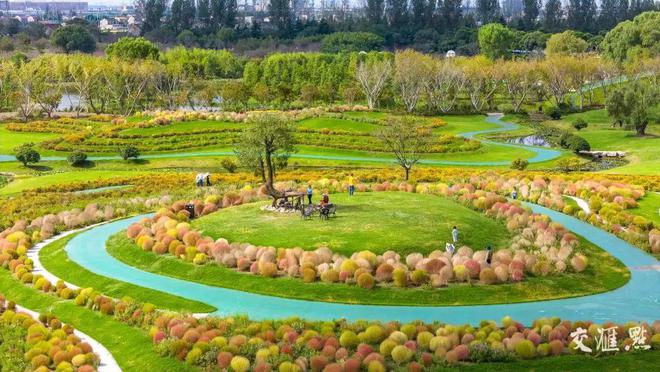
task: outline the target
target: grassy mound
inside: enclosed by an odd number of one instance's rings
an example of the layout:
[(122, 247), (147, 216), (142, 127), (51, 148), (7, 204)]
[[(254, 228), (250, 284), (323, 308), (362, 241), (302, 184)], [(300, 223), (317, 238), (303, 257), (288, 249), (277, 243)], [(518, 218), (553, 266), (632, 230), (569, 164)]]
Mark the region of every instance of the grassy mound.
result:
[[(281, 214), (260, 210), (259, 206), (269, 203), (250, 204), (229, 208), (193, 221), (193, 227), (217, 239), (223, 237), (232, 242), (246, 242), (257, 245), (281, 247), (300, 247), (307, 250), (325, 246), (336, 252), (348, 255), (356, 251), (369, 250), (379, 254), (391, 249), (402, 254), (417, 252), (426, 254), (436, 249), (444, 249), (445, 243), (451, 241), (451, 226), (457, 226), (460, 231), (459, 243), (480, 250), (489, 244), (496, 248), (508, 246), (509, 235), (505, 227), (500, 223), (449, 199), (431, 195), (395, 192), (359, 193), (351, 197), (345, 194), (331, 194), (331, 202), (338, 205), (337, 216), (327, 221), (318, 218), (302, 221), (299, 214)], [(317, 189), (316, 202), (321, 197)]]

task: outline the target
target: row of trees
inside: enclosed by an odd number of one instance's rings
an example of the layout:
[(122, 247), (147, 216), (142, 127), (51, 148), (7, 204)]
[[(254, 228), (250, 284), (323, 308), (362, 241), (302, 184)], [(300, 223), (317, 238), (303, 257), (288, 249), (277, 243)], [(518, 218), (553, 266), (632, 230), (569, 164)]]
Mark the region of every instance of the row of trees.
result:
[(158, 60), (106, 58), (83, 55), (45, 55), (29, 61), (5, 61), (0, 64), (0, 106), (14, 109), (25, 119), (40, 111), (49, 116), (56, 110), (65, 92), (79, 97), (78, 111), (111, 112), (127, 115), (137, 110), (156, 108), (174, 109), (184, 106), (192, 108), (211, 105), (219, 98), (231, 109), (245, 109), (249, 102), (262, 106), (299, 100), (308, 105), (321, 101), (329, 103), (342, 100), (350, 104), (365, 101), (372, 108), (383, 104), (403, 107), (407, 112), (422, 111), (433, 113), (466, 112), (483, 112), (497, 107), (501, 110), (519, 112), (527, 105), (543, 102), (550, 98), (559, 106), (582, 106), (594, 103), (594, 90), (588, 86), (600, 88), (606, 96), (624, 73), (630, 79), (656, 79), (660, 70), (660, 58), (643, 60), (623, 70), (612, 62), (590, 55), (555, 55), (542, 60), (491, 60), (484, 56), (443, 59), (410, 50), (389, 53), (315, 54), (276, 54), (258, 63), (247, 63), (242, 80), (213, 80), (206, 77), (227, 75), (227, 63), (205, 64), (202, 59), (180, 57), (179, 54), (195, 51), (175, 50)]
[(236, 30), (238, 39), (274, 35), (281, 38), (292, 38), (298, 36), (322, 35), (336, 31), (366, 31), (375, 33), (385, 38), (389, 45), (423, 44), (430, 39), (436, 42), (465, 33), (469, 34), (481, 24), (498, 22), (519, 30), (543, 30), (547, 32), (557, 32), (568, 28), (596, 34), (602, 31), (611, 29), (616, 24), (643, 12), (657, 9), (653, 0), (604, 0), (598, 5), (595, 0), (571, 0), (563, 7), (561, 0), (549, 0), (544, 4), (537, 0), (524, 0), (522, 13), (505, 15), (498, 0), (476, 0), (476, 13), (464, 13), (463, 3), (459, 0), (366, 0), (362, 18), (350, 15), (327, 17), (319, 21), (314, 19), (303, 21), (295, 17), (301, 3), (287, 0), (270, 0), (268, 10), (270, 22), (262, 24), (257, 23), (248, 28), (236, 26), (237, 5), (235, 0), (173, 0), (170, 11), (166, 13), (167, 3), (163, 0), (138, 0), (138, 8), (144, 21), (142, 32), (154, 37), (171, 34), (175, 37), (184, 33), (200, 37), (216, 33), (221, 30)]

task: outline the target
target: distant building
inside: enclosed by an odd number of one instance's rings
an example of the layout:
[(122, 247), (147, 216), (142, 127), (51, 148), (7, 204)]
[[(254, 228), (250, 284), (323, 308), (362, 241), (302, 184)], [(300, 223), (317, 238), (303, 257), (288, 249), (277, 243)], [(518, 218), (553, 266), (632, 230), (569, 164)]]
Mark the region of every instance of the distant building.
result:
[(74, 12), (78, 13), (87, 11), (88, 7), (88, 2), (77, 2), (71, 1), (65, 2), (55, 1), (57, 2), (49, 1), (9, 1), (7, 10), (11, 12), (61, 12), (63, 13)]

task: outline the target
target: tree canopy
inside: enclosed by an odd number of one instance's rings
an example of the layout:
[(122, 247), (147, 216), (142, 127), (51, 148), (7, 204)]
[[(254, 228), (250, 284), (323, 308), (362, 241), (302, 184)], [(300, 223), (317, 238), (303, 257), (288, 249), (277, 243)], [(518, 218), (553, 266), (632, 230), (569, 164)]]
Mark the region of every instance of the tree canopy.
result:
[(157, 60), (159, 56), (159, 48), (152, 42), (142, 37), (122, 37), (116, 42), (108, 45), (106, 49), (106, 54), (110, 57), (125, 59), (129, 60), (134, 59), (152, 59)]
[(86, 27), (78, 24), (73, 24), (61, 27), (54, 31), (51, 37), (51, 42), (56, 46), (62, 49), (67, 53), (78, 51), (88, 53), (93, 53), (96, 49), (96, 41), (93, 36)]

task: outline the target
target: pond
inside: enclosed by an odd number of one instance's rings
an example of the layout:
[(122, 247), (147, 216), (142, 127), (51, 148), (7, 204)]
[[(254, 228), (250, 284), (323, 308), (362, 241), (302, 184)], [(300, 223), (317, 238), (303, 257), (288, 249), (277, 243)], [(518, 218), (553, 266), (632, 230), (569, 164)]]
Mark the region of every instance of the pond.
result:
[(508, 143), (519, 144), (530, 146), (551, 147), (550, 143), (543, 137), (538, 135), (529, 135), (525, 136), (506, 139)]

